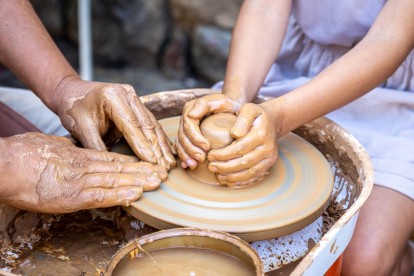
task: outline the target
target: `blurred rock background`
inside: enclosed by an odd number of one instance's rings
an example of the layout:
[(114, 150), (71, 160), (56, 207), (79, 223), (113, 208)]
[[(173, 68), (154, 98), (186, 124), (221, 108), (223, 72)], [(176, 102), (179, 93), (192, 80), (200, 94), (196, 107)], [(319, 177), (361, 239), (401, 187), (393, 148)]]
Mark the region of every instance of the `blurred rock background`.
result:
[[(92, 0), (92, 21), (94, 72), (94, 80), (108, 82), (132, 84), (140, 95), (169, 90), (210, 86), (224, 77), (232, 29), (243, 0)], [(77, 70), (79, 66), (78, 55), (77, 0), (30, 0), (43, 23), (60, 49), (73, 67)], [(13, 74), (0, 64), (0, 86), (25, 87)]]

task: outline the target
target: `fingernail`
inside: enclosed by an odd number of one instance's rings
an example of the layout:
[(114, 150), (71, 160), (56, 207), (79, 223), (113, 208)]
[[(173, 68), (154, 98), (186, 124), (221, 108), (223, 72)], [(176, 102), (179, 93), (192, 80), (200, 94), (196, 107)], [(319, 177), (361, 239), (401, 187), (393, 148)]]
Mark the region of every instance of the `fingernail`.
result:
[(227, 177), (223, 175), (219, 174), (217, 177), (218, 180), (222, 180), (226, 181), (227, 179)]
[(196, 117), (198, 115), (196, 109), (199, 107), (197, 106), (196, 106), (187, 114), (191, 117)]
[(159, 164), (168, 170), (170, 169), (170, 165), (169, 164), (165, 158), (162, 158), (160, 163), (162, 164)]
[(194, 160), (190, 159), (189, 160), (188, 158), (187, 163), (190, 168), (190, 169), (194, 169), (196, 168), (198, 163)]
[(218, 170), (216, 166), (210, 165), (209, 165), (208, 169), (212, 172), (217, 172)]
[(140, 194), (142, 193), (142, 190), (140, 189), (130, 189), (129, 192), (133, 194), (137, 194), (135, 195)]
[(161, 180), (162, 181), (166, 180), (168, 176), (168, 173), (159, 173), (159, 175), (158, 173), (159, 177)]
[(160, 179), (157, 173), (152, 174), (154, 175), (147, 176), (147, 180), (150, 182), (155, 183), (159, 183), (160, 181)]
[(162, 179), (160, 180), (165, 180), (165, 178), (166, 178), (168, 174), (167, 170), (164, 169), (164, 170), (157, 171), (156, 173), (153, 173), (160, 178)]
[(163, 166), (163, 169), (157, 170), (157, 172), (158, 174), (163, 176), (168, 174), (168, 170), (166, 170)]
[(233, 127), (231, 131), (231, 133), (234, 135), (232, 136), (241, 137), (244, 135), (244, 132), (242, 128), (238, 127)]
[(194, 156), (194, 158), (198, 161), (200, 161), (202, 157), (200, 154), (196, 153)]
[(188, 166), (185, 162), (181, 162), (181, 166), (184, 168), (187, 168)]
[(130, 157), (129, 161), (130, 159), (130, 162), (135, 162), (133, 163), (139, 162), (139, 159), (136, 157)]
[(174, 161), (175, 162), (171, 162), (170, 165), (170, 169), (172, 169), (176, 167), (177, 165), (178, 164)]
[(154, 190), (158, 188), (161, 183), (161, 181), (157, 174), (155, 172), (154, 175), (148, 176), (146, 178), (149, 183), (146, 183), (143, 187), (143, 189), (145, 192)]
[(208, 151), (210, 150), (210, 146), (207, 144), (202, 144), (202, 149), (207, 152)]
[(213, 162), (217, 161), (215, 157), (213, 155), (209, 154), (208, 154), (207, 158), (209, 162)]

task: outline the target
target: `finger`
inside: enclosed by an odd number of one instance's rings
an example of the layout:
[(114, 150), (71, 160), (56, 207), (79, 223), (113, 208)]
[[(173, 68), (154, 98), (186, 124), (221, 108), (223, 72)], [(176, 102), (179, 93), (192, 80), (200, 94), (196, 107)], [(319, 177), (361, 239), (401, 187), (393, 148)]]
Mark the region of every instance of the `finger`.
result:
[[(179, 157), (181, 166), (185, 169), (186, 168), (188, 168), (188, 166), (183, 160), (180, 155), (179, 153), (178, 156)], [(176, 149), (178, 149), (178, 145), (176, 144), (179, 144), (178, 139), (177, 137), (174, 144), (174, 145)], [(185, 158), (184, 154), (183, 153), (183, 158)], [(177, 151), (178, 153), (178, 150)]]
[(84, 209), (103, 208), (115, 206), (120, 205), (128, 206), (130, 203), (135, 201), (142, 195), (143, 189), (139, 187), (134, 187), (129, 186), (125, 187), (120, 187), (112, 189), (94, 188), (89, 188), (81, 191), (79, 195), (76, 199), (76, 205), (80, 206), (80, 209)]
[(268, 158), (264, 159), (255, 165), (247, 169), (233, 173), (225, 174), (218, 174), (217, 176), (217, 180), (220, 181), (225, 181), (235, 183), (239, 182), (243, 182), (257, 177), (262, 174), (267, 172), (270, 168), (276, 161), (276, 157), (274, 154)]
[(129, 90), (128, 95), (130, 98), (129, 105), (132, 111), (142, 128), (143, 133), (150, 145), (155, 156), (157, 160), (157, 163), (164, 166), (168, 169), (170, 169), (170, 165), (164, 156), (163, 152), (160, 145), (159, 136), (157, 135), (156, 124), (161, 128), (155, 118), (150, 111), (148, 111), (142, 103), (139, 98), (136, 94), (134, 90)]
[(242, 157), (221, 162), (219, 161), (214, 162), (210, 162), (208, 168), (211, 172), (225, 174), (238, 172), (247, 169), (252, 168), (261, 161), (265, 159), (271, 158), (275, 154), (272, 152), (269, 153), (269, 150), (262, 146), (261, 146), (242, 156)]
[[(200, 125), (200, 119), (192, 119), (188, 117), (188, 112), (185, 111), (181, 119), (182, 130), (178, 133), (183, 133), (188, 139), (191, 144), (206, 151), (208, 151), (211, 149), (211, 145), (210, 141), (201, 134)], [(183, 142), (182, 144), (183, 146), (185, 150), (187, 150)]]
[(107, 150), (106, 146), (101, 137), (99, 131), (98, 126), (97, 126), (91, 121), (87, 119), (83, 122), (79, 123), (75, 121), (75, 128), (74, 126), (75, 132), (71, 134), (79, 141), (80, 141), (83, 147), (87, 149), (95, 149), (103, 151)]
[[(118, 93), (107, 93), (106, 113), (110, 119), (114, 122), (117, 128), (123, 133), (125, 138), (132, 149), (137, 156), (141, 159), (148, 162), (157, 163), (157, 160), (153, 152), (151, 147), (142, 131), (141, 126), (137, 120), (135, 115), (132, 113), (130, 108), (124, 103), (127, 99), (122, 99), (120, 94), (125, 92), (117, 90)], [(117, 89), (115, 86), (113, 89)]]
[(147, 129), (143, 128), (142, 131), (147, 140), (151, 147), (152, 151), (154, 154), (156, 158), (158, 164), (162, 165), (168, 169), (169, 170), (170, 169), (170, 165), (169, 163), (164, 156), (163, 152), (160, 145), (161, 142), (159, 140), (155, 129)]
[(110, 125), (108, 129), (105, 134), (101, 136), (101, 137), (105, 144), (108, 150), (109, 152), (122, 137), (123, 139), (123, 135), (121, 131), (119, 131), (115, 124), (112, 122), (110, 122)]
[(139, 158), (132, 156), (124, 155), (112, 152), (87, 149), (82, 149), (80, 152), (90, 160), (93, 161), (97, 161), (118, 162), (139, 162)]
[(260, 114), (261, 116), (261, 111), (256, 104), (249, 103), (244, 105), (238, 110), (237, 115), (238, 117), (235, 124), (231, 130), (231, 136), (236, 139), (239, 139), (243, 137), (247, 134), (250, 129), (253, 122)]
[(206, 153), (201, 149), (192, 144), (183, 131), (183, 123), (182, 125), (183, 119), (183, 115), (180, 119), (181, 121), (178, 132), (177, 139), (182, 148), (187, 155), (201, 163), (205, 162), (206, 157)]
[(226, 161), (232, 159), (238, 158), (243, 156), (255, 149), (256, 147), (260, 146), (262, 142), (259, 135), (258, 135), (256, 130), (252, 129), (251, 131), (242, 138), (233, 142), (228, 146), (224, 148), (217, 150), (211, 150), (208, 154), (208, 161)]
[(165, 167), (160, 165), (144, 162), (134, 163), (112, 162), (98, 161), (88, 162), (88, 169), (89, 173), (114, 173), (141, 174), (139, 173), (146, 174), (150, 174), (157, 173), (163, 181), (167, 176), (167, 171)]
[(211, 94), (196, 100), (193, 107), (189, 111), (188, 116), (193, 119), (200, 119), (204, 116), (209, 113), (222, 113), (229, 112), (233, 113), (236, 111), (234, 101), (232, 101), (221, 94)]
[(181, 163), (182, 167), (185, 168), (190, 167), (190, 169), (194, 169), (196, 168), (198, 164), (196, 160), (192, 159), (191, 157), (186, 154), (177, 138), (176, 140), (176, 146), (178, 155), (182, 162)]
[(173, 144), (168, 138), (167, 142), (169, 143), (170, 148), (173, 153), (174, 156), (177, 155), (177, 151), (175, 145), (173, 145)]
[(152, 174), (136, 174), (114, 173), (93, 173), (91, 174), (86, 174), (82, 179), (84, 185), (84, 189), (89, 188), (114, 188), (128, 186), (132, 186), (139, 187), (143, 188), (143, 191), (150, 191), (154, 190), (160, 186), (161, 182), (161, 178), (156, 173)]
[(159, 144), (162, 152), (165, 159), (168, 163), (170, 167), (175, 167), (176, 165), (176, 160), (173, 154), (174, 154), (175, 150), (174, 149), (174, 153), (171, 149), (171, 142), (168, 138), (161, 126), (152, 113), (146, 108), (145, 108), (147, 112), (155, 127), (155, 131), (158, 138)]
[(174, 157), (175, 156), (177, 155), (177, 151), (175, 146), (168, 137), (169, 136), (166, 136), (167, 140), (167, 144), (168, 143), (172, 153), (173, 153)]

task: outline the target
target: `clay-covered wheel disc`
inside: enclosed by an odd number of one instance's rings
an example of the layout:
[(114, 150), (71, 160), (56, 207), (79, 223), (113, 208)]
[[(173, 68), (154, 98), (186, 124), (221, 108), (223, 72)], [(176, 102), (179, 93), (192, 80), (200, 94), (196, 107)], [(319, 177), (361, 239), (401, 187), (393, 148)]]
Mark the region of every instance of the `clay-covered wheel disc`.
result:
[[(248, 241), (254, 241), (277, 237), (297, 231), (308, 225), (318, 218), (322, 213), (330, 196), (333, 186), (333, 176), (330, 166), (322, 154), (308, 142), (294, 134), (291, 133), (279, 139), (279, 156), (269, 175), (259, 183), (251, 187), (240, 189), (232, 189), (227, 187), (210, 185), (198, 181), (191, 177), (180, 165), (170, 171), (168, 177), (157, 190), (143, 193), (141, 198), (126, 208), (129, 213), (146, 223), (158, 229), (167, 229), (177, 227), (186, 227), (207, 228), (232, 233)], [(159, 121), (169, 138), (174, 142), (179, 125), (179, 116)]]

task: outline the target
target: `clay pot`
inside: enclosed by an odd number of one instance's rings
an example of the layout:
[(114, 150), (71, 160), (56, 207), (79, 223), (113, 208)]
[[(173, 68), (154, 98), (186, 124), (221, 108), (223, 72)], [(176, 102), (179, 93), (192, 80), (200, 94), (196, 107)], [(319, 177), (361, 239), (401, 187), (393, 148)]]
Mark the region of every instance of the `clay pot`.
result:
[(173, 247), (194, 247), (214, 250), (234, 257), (243, 262), (254, 270), (257, 276), (264, 275), (263, 266), (261, 259), (255, 250), (247, 243), (235, 236), (222, 232), (205, 229), (187, 228), (176, 228), (174, 229), (159, 231), (142, 237), (137, 240), (133, 240), (121, 248), (112, 258), (105, 272), (105, 276), (111, 276), (115, 270), (119, 262), (137, 248), (138, 248), (138, 243), (142, 249), (146, 251), (157, 249)]

